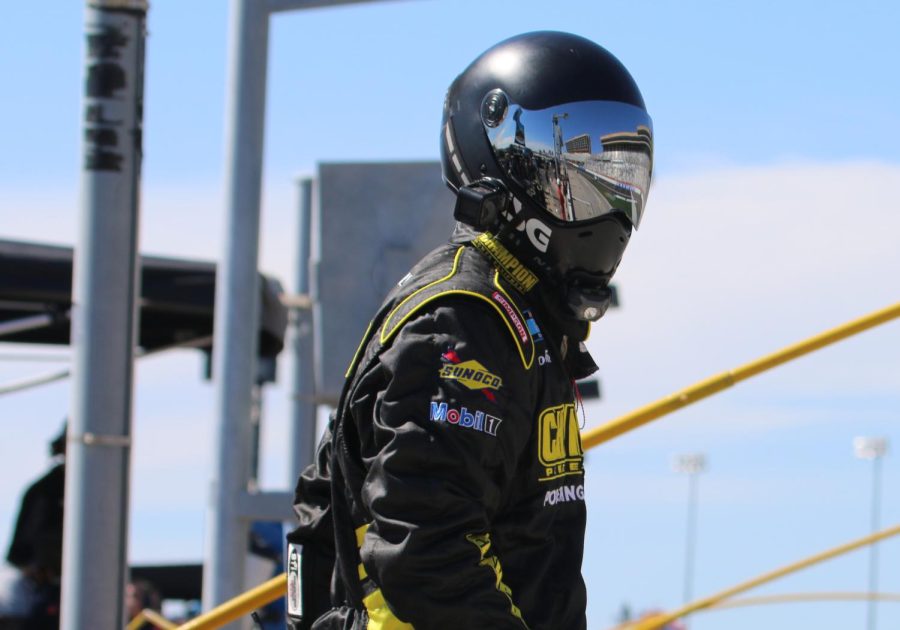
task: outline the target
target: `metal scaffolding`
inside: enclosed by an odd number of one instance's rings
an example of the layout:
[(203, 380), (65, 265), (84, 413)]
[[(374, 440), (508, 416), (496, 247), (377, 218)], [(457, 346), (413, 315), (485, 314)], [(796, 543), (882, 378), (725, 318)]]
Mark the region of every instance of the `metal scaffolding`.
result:
[[(218, 424), (204, 569), (203, 605), (206, 610), (238, 595), (243, 590), (244, 562), (247, 551), (248, 519), (252, 518), (289, 518), (290, 497), (288, 493), (248, 493), (250, 441), (249, 420), (252, 407), (252, 391), (256, 378), (257, 280), (260, 198), (262, 173), (269, 21), (276, 12), (372, 2), (377, 0), (232, 0), (230, 7), (230, 34), (226, 119), (227, 128), (225, 245), (218, 268), (214, 346), (214, 367)], [(314, 431), (315, 414), (297, 410), (293, 418), (306, 426), (293, 426), (292, 439), (307, 439)], [(292, 460), (292, 474), (306, 459), (302, 455)], [(291, 449), (301, 453), (309, 450), (311, 445), (291, 444)], [(302, 373), (310, 374), (309, 367), (296, 366)], [(307, 353), (305, 345), (296, 352)], [(299, 335), (302, 322), (294, 332)]]
[(146, 0), (95, 0), (86, 4), (85, 22), (87, 31), (81, 224), (74, 260), (72, 342), (74, 347), (73, 394), (68, 433), (65, 504), (61, 628), (85, 628), (113, 630), (124, 626), (132, 402), (132, 373), (137, 326), (136, 297), (139, 293), (137, 243), (142, 125)]

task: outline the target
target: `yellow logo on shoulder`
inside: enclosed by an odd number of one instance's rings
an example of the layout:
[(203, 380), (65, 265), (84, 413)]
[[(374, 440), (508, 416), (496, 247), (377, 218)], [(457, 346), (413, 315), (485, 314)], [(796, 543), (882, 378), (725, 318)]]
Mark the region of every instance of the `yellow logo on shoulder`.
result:
[(455, 364), (446, 364), (441, 367), (440, 372), (440, 378), (451, 380), (456, 380), (466, 387), (473, 390), (488, 389), (499, 390), (502, 385), (502, 379), (488, 371), (485, 367), (476, 360), (470, 360)]

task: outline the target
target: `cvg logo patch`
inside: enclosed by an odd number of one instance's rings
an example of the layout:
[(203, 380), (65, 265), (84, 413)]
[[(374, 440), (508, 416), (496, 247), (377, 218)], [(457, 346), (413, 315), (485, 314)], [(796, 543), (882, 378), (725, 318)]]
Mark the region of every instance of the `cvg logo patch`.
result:
[(488, 371), (481, 363), (473, 359), (456, 364), (446, 364), (441, 367), (439, 373), (441, 378), (451, 380), (456, 380), (469, 389), (474, 390), (488, 389), (499, 390), (502, 385), (502, 379)]
[(540, 463), (544, 466), (544, 476), (541, 480), (548, 480), (568, 475), (581, 474), (583, 470), (583, 453), (575, 405), (568, 403), (544, 409), (539, 415), (538, 428), (538, 455)]

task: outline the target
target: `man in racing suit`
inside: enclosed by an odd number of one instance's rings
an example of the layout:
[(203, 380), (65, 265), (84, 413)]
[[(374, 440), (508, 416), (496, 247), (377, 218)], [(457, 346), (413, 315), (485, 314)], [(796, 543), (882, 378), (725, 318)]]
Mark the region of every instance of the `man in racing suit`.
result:
[[(611, 54), (587, 40), (562, 33), (531, 33), (500, 43), (474, 62), (451, 86), (445, 108), (442, 152), (445, 181), (459, 194), (455, 214), (460, 223), (450, 242), (425, 257), (396, 286), (373, 319), (351, 363), (341, 397), (312, 465), (298, 480), (295, 509), (300, 526), (288, 536), (288, 611), (290, 628), (398, 629), (463, 628), (585, 628), (586, 589), (580, 573), (585, 523), (583, 458), (576, 381), (597, 370), (583, 343), (591, 321), (601, 317), (609, 299), (608, 284), (643, 208), (653, 145), (638, 142), (641, 132), (649, 138), (649, 120), (632, 79)], [(621, 159), (614, 174), (588, 160), (537, 155), (542, 145), (529, 146), (527, 133), (560, 125), (534, 103), (577, 110), (591, 107), (606, 114), (598, 126), (582, 115), (580, 131), (592, 137), (624, 136), (637, 145), (639, 177), (599, 199), (594, 212), (566, 201), (571, 187), (605, 179), (623, 180)], [(579, 86), (556, 88), (555, 103), (530, 98), (520, 83), (541, 85), (534, 76), (495, 76), (496, 58), (511, 55), (540, 62), (558, 79), (567, 64), (576, 77), (611, 71), (626, 87), (599, 86), (603, 99)], [(497, 134), (481, 129), (467, 139), (467, 107), (487, 129), (517, 125), (523, 133)], [(643, 113), (635, 124), (607, 116), (609, 100)], [(473, 147), (479, 141), (493, 152), (494, 164), (471, 166), (483, 159)], [(612, 196), (629, 194), (629, 212), (619, 211)], [(520, 113), (505, 116), (515, 103)]]

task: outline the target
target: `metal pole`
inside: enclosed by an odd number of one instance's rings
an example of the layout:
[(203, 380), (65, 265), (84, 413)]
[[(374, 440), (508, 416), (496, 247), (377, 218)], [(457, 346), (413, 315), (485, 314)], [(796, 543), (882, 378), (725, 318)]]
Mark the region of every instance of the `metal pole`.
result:
[(696, 543), (698, 497), (698, 475), (706, 469), (706, 457), (701, 453), (693, 453), (678, 456), (674, 461), (673, 468), (676, 472), (688, 474), (688, 497), (687, 518), (685, 540), (685, 553), (683, 595), (683, 605), (689, 603), (692, 597), (694, 566)]
[[(878, 591), (878, 543), (873, 543), (870, 547), (869, 572), (869, 580), (868, 591), (870, 595), (867, 605), (867, 630), (877, 630), (877, 600), (875, 595)], [(881, 457), (875, 457), (872, 461), (872, 498), (871, 521), (871, 531), (876, 532), (879, 527), (880, 517)]]
[(45, 327), (52, 325), (57, 319), (54, 315), (48, 314), (40, 314), (0, 323), (0, 337)]
[(249, 475), (251, 392), (255, 379), (260, 295), (257, 270), (269, 16), (265, 3), (257, 0), (232, 0), (227, 118), (227, 211), (224, 249), (217, 271), (213, 358), (218, 424), (203, 583), (203, 605), (208, 609), (239, 594), (243, 587), (244, 560), (248, 550), (248, 524), (240, 518), (239, 501), (246, 492)]
[(251, 390), (250, 437), (250, 461), (248, 481), (246, 490), (254, 492), (258, 492), (259, 484), (259, 471), (261, 439), (262, 406), (263, 402), (263, 388), (262, 384), (254, 384)]
[[(888, 445), (887, 439), (883, 437), (856, 437), (853, 442), (854, 454), (860, 459), (872, 461), (872, 486), (870, 527), (872, 532), (877, 531), (879, 526), (880, 506), (881, 460), (887, 451)], [(870, 547), (869, 554), (869, 564), (868, 587), (870, 598), (867, 604), (867, 630), (875, 630), (877, 626), (877, 602), (875, 596), (878, 586), (878, 552), (877, 545), (873, 543)]]
[[(290, 483), (295, 483), (303, 469), (313, 461), (315, 446), (316, 416), (314, 369), (313, 316), (312, 308), (294, 308), (291, 313), (294, 369), (293, 374), (292, 414), (291, 433), (289, 441), (290, 455)], [(312, 195), (312, 180), (308, 178), (299, 179), (299, 221), (296, 276), (297, 294), (310, 295), (310, 270)]]
[(322, 8), (329, 8), (342, 5), (357, 4), (382, 0), (268, 0), (267, 3), (268, 8), (271, 13), (299, 10)]
[(84, 154), (80, 232), (74, 260), (72, 343), (74, 348), (72, 405), (67, 448), (61, 628), (68, 629), (118, 630), (124, 626), (124, 589), (127, 576), (127, 545), (133, 355), (137, 332), (136, 296), (139, 292), (137, 244), (141, 155), (144, 50), (147, 1), (94, 1), (86, 2), (85, 22), (87, 39), (84, 120)]
[(696, 524), (697, 502), (697, 472), (692, 472), (688, 474), (689, 490), (689, 494), (685, 552), (685, 567), (683, 600), (683, 604), (689, 603), (692, 598), (693, 566), (694, 562), (694, 555), (696, 544)]

